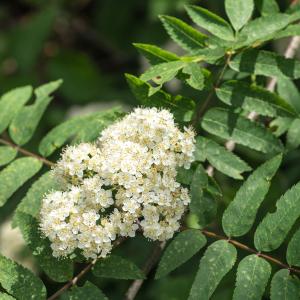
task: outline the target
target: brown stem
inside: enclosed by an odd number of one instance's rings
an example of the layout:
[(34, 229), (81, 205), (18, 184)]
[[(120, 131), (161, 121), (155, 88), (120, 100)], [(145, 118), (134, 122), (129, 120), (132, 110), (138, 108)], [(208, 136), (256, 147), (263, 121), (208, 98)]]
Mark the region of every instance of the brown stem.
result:
[(54, 163), (50, 161), (45, 158), (31, 152), (27, 150), (4, 139), (0, 138), (0, 143), (1, 143), (15, 149), (19, 152), (27, 156), (33, 157), (39, 160), (45, 164), (46, 165), (50, 167), (54, 166)]
[[(96, 258), (90, 263), (86, 266), (74, 277), (69, 281), (62, 287), (60, 289), (47, 299), (48, 300), (52, 300), (56, 299), (62, 294), (77, 283), (83, 276), (89, 272), (94, 265), (95, 265), (99, 258)], [(120, 245), (126, 238), (121, 238), (117, 240), (113, 243), (114, 248)]]
[(229, 54), (228, 53), (227, 58), (224, 67), (223, 67), (218, 76), (216, 82), (214, 86), (210, 91), (205, 101), (204, 101), (203, 105), (200, 106), (196, 113), (196, 115), (192, 123), (194, 127), (196, 127), (201, 117), (205, 111), (213, 96), (215, 91), (219, 86), (226, 70), (230, 62), (231, 56), (233, 55)]
[(239, 242), (235, 240), (229, 239), (229, 238), (215, 233), (210, 231), (205, 230), (201, 230), (202, 233), (207, 236), (210, 237), (220, 240), (228, 240), (228, 242), (239, 248), (244, 250), (255, 254), (278, 265), (282, 268), (288, 269), (290, 271), (295, 273), (300, 274), (300, 270), (296, 268), (291, 267), (285, 264), (279, 260), (268, 255), (257, 251), (255, 249), (251, 248), (246, 245)]
[[(147, 276), (156, 264), (157, 263), (162, 252), (165, 247), (166, 243), (167, 242), (161, 242), (154, 247), (153, 251), (150, 256), (147, 260), (143, 268), (143, 273)], [(144, 281), (144, 279), (140, 279), (133, 281), (126, 293), (125, 296), (125, 300), (133, 300), (136, 296), (142, 285)]]

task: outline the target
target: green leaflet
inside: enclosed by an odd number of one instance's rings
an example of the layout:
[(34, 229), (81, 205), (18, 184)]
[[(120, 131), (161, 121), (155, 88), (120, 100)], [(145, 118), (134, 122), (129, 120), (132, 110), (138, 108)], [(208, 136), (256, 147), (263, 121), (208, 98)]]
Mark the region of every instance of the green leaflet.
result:
[(7, 127), (11, 121), (14, 117), (30, 98), (32, 93), (32, 87), (30, 86), (23, 86), (25, 87), (20, 87), (12, 90), (4, 94), (0, 99), (0, 133), (2, 133)]
[(195, 89), (199, 90), (203, 90), (205, 86), (204, 84), (205, 82), (205, 77), (202, 71), (202, 68), (195, 62), (190, 62), (192, 63), (188, 63), (183, 69), (182, 72), (186, 74), (189, 74), (190, 76), (186, 81), (189, 85)]
[(271, 300), (298, 300), (300, 297), (300, 282), (298, 278), (290, 275), (288, 270), (286, 269), (282, 269), (277, 272), (273, 277), (271, 283)]
[(176, 181), (182, 184), (189, 185), (192, 181), (193, 175), (195, 170), (192, 165), (192, 167), (190, 169), (186, 169), (183, 167), (178, 168), (177, 170), (177, 174)]
[[(64, 145), (66, 142), (72, 138), (74, 142), (89, 142), (95, 140), (99, 136), (101, 132), (105, 127), (109, 125), (119, 117), (120, 113), (120, 108), (97, 112), (89, 115), (81, 116), (72, 118), (62, 123), (54, 128), (44, 137), (40, 143), (39, 147), (39, 151), (42, 155), (46, 157), (50, 155), (57, 149)], [(91, 121), (93, 125), (91, 127)]]
[(254, 243), (257, 250), (262, 251), (271, 251), (277, 249), (282, 243), (286, 237), (289, 231), (293, 225), (300, 215), (300, 183), (298, 183), (289, 190), (277, 201), (276, 206), (276, 211), (273, 213), (268, 213), (265, 218), (261, 222), (256, 230), (254, 238)]
[(149, 96), (150, 96), (157, 92), (165, 82), (167, 82), (173, 79), (177, 74), (184, 66), (186, 62), (180, 61), (170, 61), (172, 62), (168, 62), (159, 64), (152, 66), (144, 73), (139, 77), (143, 81), (152, 81), (159, 86), (152, 88), (151, 86), (149, 89)]
[(287, 147), (291, 149), (293, 149), (297, 148), (300, 144), (300, 119), (298, 118), (293, 120), (288, 130), (287, 135)]
[(286, 256), (287, 261), (289, 265), (297, 266), (300, 267), (300, 227), (295, 233), (290, 241), (288, 245)]
[(113, 123), (119, 118), (123, 115), (122, 111), (120, 107), (116, 107), (109, 110), (101, 112), (99, 112), (93, 115), (90, 119), (85, 122), (81, 129), (77, 132), (72, 141), (72, 144), (77, 144), (83, 142), (92, 142), (96, 140), (100, 135), (103, 129), (104, 129), (108, 126)]
[(69, 259), (61, 259), (55, 258), (52, 254), (52, 250), (49, 241), (41, 237), (41, 233), (39, 230), (39, 224), (37, 219), (28, 214), (22, 212), (18, 212), (18, 225), (25, 241), (31, 251), (36, 258), (40, 266), (51, 279), (57, 282), (65, 282), (71, 279), (73, 274), (73, 262)]
[(220, 100), (229, 105), (236, 107), (241, 107), (249, 112), (254, 111), (261, 115), (266, 116), (274, 117), (278, 115), (281, 116), (291, 116), (295, 115), (294, 109), (283, 99), (274, 93), (270, 92), (264, 88), (252, 85), (239, 81), (233, 80), (235, 81), (228, 81), (222, 84), (221, 87), (217, 89), (217, 95)]
[(190, 294), (188, 300), (202, 300), (209, 299), (215, 290), (221, 280), (231, 269), (235, 263), (237, 254), (237, 252), (234, 246), (226, 241), (222, 240), (215, 242), (208, 247), (200, 261), (200, 265), (191, 289)]
[(9, 133), (13, 141), (17, 144), (22, 145), (28, 142), (32, 136), (37, 127), (40, 120), (52, 98), (53, 97), (48, 96), (55, 91), (62, 83), (62, 80), (58, 80), (41, 86), (34, 91), (36, 98), (34, 103), (28, 106), (22, 107), (18, 113), (14, 118), (11, 123), (9, 129)]
[(295, 36), (300, 35), (300, 24), (292, 24), (288, 26), (283, 30), (277, 33), (274, 37), (276, 39), (280, 39), (286, 37)]
[(180, 58), (175, 54), (171, 52), (162, 49), (154, 45), (148, 44), (136, 43), (132, 44), (137, 48), (140, 53), (147, 58), (151, 65), (154, 65), (166, 62), (179, 60)]
[(287, 78), (282, 77), (277, 79), (277, 90), (278, 94), (288, 102), (299, 115), (300, 111), (300, 94), (296, 86), (292, 80)]
[(165, 276), (178, 267), (190, 259), (194, 255), (202, 248), (206, 245), (206, 239), (204, 235), (199, 230), (193, 229), (188, 229), (178, 234), (170, 243), (163, 254), (161, 259), (156, 273), (155, 278), (158, 279)]
[(259, 257), (255, 254), (246, 257), (239, 263), (237, 271), (236, 286), (233, 296), (233, 300), (257, 300), (262, 299), (264, 292), (271, 274), (271, 267), (269, 263), (264, 259)]
[(203, 227), (211, 222), (214, 218), (216, 214), (217, 210), (217, 204), (213, 194), (209, 190), (209, 181), (208, 176), (201, 164), (200, 163), (194, 173), (192, 181), (190, 186), (191, 202), (189, 207), (192, 214), (196, 215), (199, 223), (201, 227)]
[(159, 16), (167, 32), (172, 39), (184, 49), (188, 51), (194, 52), (204, 47), (206, 43), (207, 36), (200, 32), (195, 29), (189, 25), (177, 18), (170, 16)]
[(236, 194), (234, 198), (225, 211), (222, 218), (222, 223), (224, 231), (228, 237), (245, 235), (250, 230), (255, 220), (256, 214), (270, 187), (272, 179), (279, 167), (282, 159), (280, 154), (263, 164), (253, 172), (243, 184)]
[(279, 117), (271, 121), (270, 125), (269, 125), (272, 130), (273, 134), (278, 137), (285, 133), (290, 127), (294, 119), (290, 118), (283, 117)]
[(196, 160), (200, 155), (203, 159), (201, 160), (203, 161), (207, 159), (211, 165), (224, 174), (233, 178), (238, 179), (243, 179), (241, 173), (252, 170), (250, 166), (233, 153), (228, 151), (225, 147), (221, 146), (212, 140), (202, 137), (197, 136), (196, 141)]
[(102, 277), (120, 279), (145, 279), (145, 276), (139, 268), (135, 264), (128, 260), (115, 255), (111, 255), (107, 257), (99, 260), (98, 260), (93, 269), (93, 274), (98, 277)]
[(223, 19), (217, 15), (214, 14), (208, 10), (201, 7), (192, 5), (187, 5), (186, 8), (187, 12), (191, 18), (196, 24), (205, 29), (217, 37), (221, 39), (229, 41), (233, 41), (234, 40), (234, 36), (233, 31), (230, 25)]
[(229, 64), (232, 69), (238, 72), (243, 72), (258, 75), (262, 75), (270, 77), (286, 77), (296, 79), (300, 77), (300, 61), (296, 60), (297, 59), (286, 58), (272, 52), (260, 50), (249, 50), (241, 53), (234, 57)]
[(271, 15), (275, 13), (279, 12), (279, 7), (276, 0), (255, 0), (255, 4), (257, 8), (263, 16), (271, 14), (269, 15)]
[(284, 28), (290, 23), (290, 16), (286, 14), (278, 13), (279, 14), (274, 14), (258, 18), (250, 22), (244, 27), (240, 33), (239, 40), (241, 39), (241, 43), (238, 43), (239, 47), (246, 46), (250, 45), (254, 43), (261, 43), (268, 40), (272, 39), (275, 33)]
[(0, 283), (3, 288), (10, 294), (15, 297), (19, 300), (25, 300), (32, 299), (41, 300), (46, 299), (46, 289), (42, 281), (37, 277), (30, 271), (22, 266), (7, 258), (1, 255), (0, 256)]
[(3, 206), (10, 196), (28, 180), (32, 177), (41, 169), (42, 165), (40, 161), (35, 158), (29, 157), (24, 158), (20, 158), (16, 160), (0, 172), (0, 192), (1, 190), (0, 199), (0, 207)]
[(62, 300), (83, 300), (81, 299), (90, 300), (96, 300), (94, 299), (101, 300), (108, 300), (108, 299), (99, 288), (95, 285), (88, 281), (86, 281), (84, 285), (82, 287), (74, 286), (71, 290), (64, 293), (60, 298)]
[(149, 97), (149, 91), (150, 85), (144, 82), (138, 78), (130, 74), (126, 74), (126, 78), (130, 88), (132, 92), (136, 98), (140, 103), (142, 105), (146, 107), (161, 107), (168, 108), (173, 113), (176, 120), (181, 121), (190, 121), (192, 116), (195, 105), (194, 101), (188, 98), (183, 97), (179, 95), (175, 97), (161, 90)]
[(264, 127), (243, 117), (233, 113), (227, 110), (219, 108), (211, 108), (204, 116), (202, 122), (202, 128), (208, 132), (215, 135), (227, 140), (231, 140), (238, 144), (243, 145), (255, 150), (265, 153), (277, 153), (283, 151), (283, 147), (280, 141), (269, 131)]
[(0, 166), (3, 166), (7, 164), (13, 160), (17, 155), (18, 151), (14, 148), (7, 146), (0, 146)]
[(15, 298), (7, 294), (0, 292), (0, 299), (3, 300), (11, 300), (15, 299)]
[(25, 213), (35, 218), (38, 218), (40, 209), (41, 201), (45, 194), (50, 191), (55, 190), (59, 190), (61, 185), (57, 182), (56, 178), (51, 175), (51, 172), (47, 172), (40, 177), (35, 181), (27, 192), (25, 197), (21, 201), (16, 210), (13, 219), (13, 226), (17, 226), (19, 219), (19, 213)]
[(231, 23), (236, 31), (239, 31), (248, 21), (251, 17), (254, 9), (254, 4), (253, 0), (225, 0), (225, 5), (226, 13), (229, 18)]

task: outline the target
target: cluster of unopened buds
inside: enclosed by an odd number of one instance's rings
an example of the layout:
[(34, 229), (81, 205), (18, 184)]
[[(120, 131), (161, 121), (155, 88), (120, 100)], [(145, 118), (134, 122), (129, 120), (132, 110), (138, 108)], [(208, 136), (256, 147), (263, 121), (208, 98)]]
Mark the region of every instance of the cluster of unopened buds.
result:
[(67, 147), (52, 172), (55, 177), (62, 182), (63, 190), (50, 192), (43, 198), (40, 215), (40, 228), (42, 232), (50, 241), (54, 256), (68, 256), (78, 250), (87, 258), (105, 257), (112, 250), (112, 242), (119, 237), (134, 237), (138, 229), (148, 239), (161, 241), (171, 238), (180, 226), (180, 221), (190, 200), (188, 190), (180, 185), (176, 180), (177, 167), (189, 168), (194, 159), (195, 141), (195, 135), (192, 129), (186, 128), (182, 131), (176, 126), (173, 116), (169, 111), (152, 108), (138, 108), (122, 119), (104, 130), (96, 143), (82, 143), (78, 145)]

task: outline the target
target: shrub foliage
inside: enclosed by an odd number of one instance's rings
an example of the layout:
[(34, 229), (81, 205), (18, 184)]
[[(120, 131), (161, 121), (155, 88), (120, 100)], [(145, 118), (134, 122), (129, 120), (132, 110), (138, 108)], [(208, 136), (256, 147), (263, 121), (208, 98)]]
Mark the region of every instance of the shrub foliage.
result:
[[(289, 186), (282, 196), (267, 203), (269, 212), (263, 216), (261, 208), (278, 171), (286, 159), (300, 144), (300, 95), (293, 81), (300, 78), (300, 62), (292, 57), (291, 47), (295, 47), (300, 31), (300, 19), (299, 6), (293, 4), (287, 12), (280, 12), (275, 0), (225, 0), (225, 10), (229, 21), (202, 7), (191, 5), (185, 8), (194, 26), (174, 17), (164, 15), (159, 17), (170, 38), (183, 49), (184, 55), (178, 55), (149, 44), (134, 44), (138, 51), (149, 61), (150, 67), (139, 77), (126, 73), (129, 87), (141, 106), (165, 108), (172, 112), (178, 124), (183, 127), (192, 124), (197, 132), (195, 161), (189, 170), (178, 169), (178, 181), (190, 190), (191, 202), (182, 222), (181, 230), (167, 245), (161, 256), (159, 251), (150, 260), (150, 266), (142, 269), (128, 259), (113, 254), (106, 258), (84, 263), (83, 269), (78, 271), (78, 258), (58, 259), (53, 256), (48, 240), (43, 238), (39, 230), (39, 213), (41, 201), (45, 193), (56, 188), (57, 182), (48, 174), (58, 151), (67, 144), (94, 141), (102, 130), (124, 114), (120, 108), (116, 108), (69, 119), (51, 130), (40, 142), (37, 150), (32, 152), (25, 149), (28, 142), (33, 136), (43, 115), (62, 81), (51, 82), (34, 89), (29, 86), (20, 87), (3, 94), (0, 100), (0, 166), (0, 206), (4, 206), (13, 194), (31, 179), (32, 184), (14, 211), (13, 225), (19, 228), (27, 245), (44, 275), (62, 286), (50, 299), (108, 299), (95, 284), (85, 280), (84, 285), (76, 286), (78, 279), (91, 272), (96, 277), (137, 280), (145, 280), (159, 260), (154, 279), (159, 280), (189, 260), (198, 253), (200, 258), (199, 265), (187, 299), (210, 299), (226, 274), (236, 267), (236, 281), (231, 283), (233, 299), (260, 299), (265, 296), (274, 300), (300, 299), (300, 230), (299, 226), (300, 206), (300, 183)], [(42, 280), (30, 271), (12, 260), (0, 255), (0, 269), (1, 299), (47, 299), (46, 287)], [(195, 99), (168, 93), (164, 85), (175, 78), (195, 92)], [(240, 183), (229, 203), (224, 202), (222, 188), (217, 182), (220, 177)], [(266, 43), (286, 37), (291, 39), (285, 56), (266, 50)], [(132, 286), (125, 297), (132, 300), (135, 296)], [(246, 235), (253, 241), (248, 244), (243, 243)], [(256, 157), (261, 162), (258, 168), (255, 162)], [(115, 246), (123, 241), (117, 240)]]

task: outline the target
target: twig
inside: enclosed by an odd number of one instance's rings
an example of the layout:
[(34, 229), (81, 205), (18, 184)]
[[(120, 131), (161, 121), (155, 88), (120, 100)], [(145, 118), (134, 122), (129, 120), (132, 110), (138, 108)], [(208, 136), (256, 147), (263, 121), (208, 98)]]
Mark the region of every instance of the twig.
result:
[(214, 86), (210, 91), (206, 99), (203, 104), (203, 105), (200, 106), (196, 113), (196, 115), (193, 121), (192, 125), (195, 127), (196, 127), (201, 117), (211, 100), (213, 96), (216, 89), (219, 85), (228, 66), (229, 65), (232, 54), (228, 54), (227, 57), (225, 64), (217, 78), (216, 82)]
[(205, 230), (201, 230), (202, 233), (207, 236), (210, 237), (220, 240), (228, 240), (228, 242), (232, 244), (238, 248), (245, 250), (245, 251), (253, 253), (280, 266), (282, 268), (288, 269), (290, 271), (295, 273), (300, 274), (300, 270), (296, 268), (291, 267), (287, 265), (279, 260), (273, 257), (263, 253), (259, 252), (252, 248), (235, 240), (229, 239), (227, 238), (229, 237), (222, 236), (213, 232)]
[(54, 166), (54, 163), (50, 161), (45, 158), (31, 152), (21, 147), (1, 138), (0, 139), (0, 143), (1, 143), (15, 149), (19, 152), (25, 155), (26, 156), (34, 157), (42, 162), (46, 165), (50, 167)]
[[(95, 265), (99, 258), (96, 258), (90, 263), (86, 266), (74, 277), (69, 281), (62, 287), (60, 289), (47, 299), (48, 300), (52, 300), (56, 299), (62, 294), (66, 291), (73, 286), (77, 284), (77, 283), (83, 276), (89, 272), (94, 265)], [(114, 248), (120, 245), (126, 238), (121, 238), (117, 240), (116, 240), (114, 244)]]
[[(151, 255), (146, 262), (143, 268), (143, 273), (147, 276), (158, 261), (160, 256), (160, 255), (165, 247), (166, 243), (167, 242), (161, 242), (155, 246)], [(136, 296), (142, 285), (144, 281), (144, 279), (140, 279), (132, 282), (132, 283), (127, 291), (125, 295), (125, 300), (133, 300)]]

